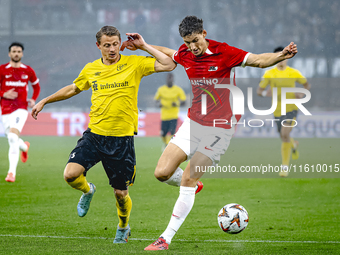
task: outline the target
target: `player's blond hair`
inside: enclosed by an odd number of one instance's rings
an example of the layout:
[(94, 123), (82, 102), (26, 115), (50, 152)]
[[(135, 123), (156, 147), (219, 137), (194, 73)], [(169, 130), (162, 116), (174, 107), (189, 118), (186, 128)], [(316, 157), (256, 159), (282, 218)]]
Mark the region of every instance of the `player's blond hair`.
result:
[(104, 26), (97, 32), (96, 37), (98, 44), (100, 44), (102, 36), (104, 35), (109, 36), (118, 36), (120, 41), (121, 39), (120, 33), (119, 31), (116, 27), (110, 26)]

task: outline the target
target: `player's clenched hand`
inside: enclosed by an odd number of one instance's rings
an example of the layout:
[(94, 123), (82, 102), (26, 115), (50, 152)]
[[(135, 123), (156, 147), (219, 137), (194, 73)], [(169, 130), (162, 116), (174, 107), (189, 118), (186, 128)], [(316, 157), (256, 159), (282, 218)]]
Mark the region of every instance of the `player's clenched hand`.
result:
[(121, 46), (120, 51), (122, 51), (126, 48), (132, 51), (138, 50), (137, 49), (133, 43), (131, 41), (127, 40), (128, 41), (124, 41)]
[(43, 101), (41, 101), (35, 105), (32, 109), (31, 114), (34, 119), (37, 120), (38, 113), (42, 110), (45, 104)]
[(12, 100), (17, 98), (18, 97), (18, 93), (16, 92), (14, 88), (11, 89), (7, 91), (3, 94), (3, 97), (7, 99), (12, 99)]
[(286, 46), (282, 52), (282, 53), (285, 57), (287, 59), (291, 58), (296, 55), (298, 51), (297, 50), (297, 45), (292, 42), (287, 46)]
[(129, 42), (137, 49), (143, 49), (143, 48), (145, 45), (146, 44), (143, 38), (140, 34), (136, 33), (126, 33), (126, 34), (128, 37), (128, 42)]

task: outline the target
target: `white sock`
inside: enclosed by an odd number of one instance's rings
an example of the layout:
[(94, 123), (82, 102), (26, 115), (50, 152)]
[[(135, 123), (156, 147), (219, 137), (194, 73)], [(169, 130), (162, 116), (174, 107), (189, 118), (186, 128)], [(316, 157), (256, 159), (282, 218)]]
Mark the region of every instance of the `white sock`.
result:
[(19, 141), (19, 146), (20, 150), (26, 152), (28, 148), (28, 147), (25, 143), (20, 137), (18, 141)]
[(176, 186), (180, 186), (183, 173), (183, 170), (182, 169), (178, 167), (171, 177), (168, 180), (164, 181), (163, 182), (169, 185)]
[(16, 134), (12, 133), (8, 133), (9, 150), (8, 156), (9, 160), (9, 169), (8, 173), (13, 173), (14, 177), (16, 174), (16, 170), (18, 163), (20, 150), (19, 147), (19, 138)]
[(191, 210), (193, 206), (195, 198), (195, 188), (193, 187), (187, 187), (181, 186), (180, 189), (180, 194), (176, 203), (174, 207), (172, 215), (169, 223), (166, 230), (165, 230), (161, 236), (165, 239), (168, 244), (170, 244), (172, 239), (180, 227)]

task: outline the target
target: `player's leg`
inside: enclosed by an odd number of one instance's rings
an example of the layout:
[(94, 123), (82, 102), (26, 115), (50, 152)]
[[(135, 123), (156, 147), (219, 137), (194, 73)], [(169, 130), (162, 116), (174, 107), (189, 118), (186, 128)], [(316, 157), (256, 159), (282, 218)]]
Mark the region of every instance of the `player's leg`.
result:
[(169, 130), (167, 135), (166, 136), (166, 140), (167, 144), (169, 143), (171, 139), (174, 135), (176, 131), (177, 123), (177, 119), (172, 119), (174, 120), (170, 120), (169, 123)]
[(190, 212), (193, 206), (195, 198), (195, 188), (197, 183), (204, 173), (205, 172), (198, 172), (190, 171), (190, 166), (211, 166), (212, 160), (208, 157), (200, 152), (196, 152), (188, 164), (184, 171), (182, 178), (180, 189), (180, 193), (178, 198), (173, 209), (170, 221), (166, 229), (156, 241), (145, 248), (145, 250), (166, 250), (171, 242), (172, 239)]
[[(232, 136), (235, 130), (226, 130), (208, 127), (197, 131), (202, 133), (203, 137), (199, 138), (200, 142), (195, 153), (186, 168), (183, 174), (180, 189), (180, 194), (175, 204), (171, 218), (167, 228), (156, 241), (144, 249), (147, 250), (157, 250), (168, 249), (168, 245), (170, 244), (173, 237), (180, 227), (191, 210), (193, 206), (195, 198), (195, 186), (204, 173), (203, 171), (196, 171), (196, 166), (200, 166), (200, 170), (212, 165), (212, 163), (218, 163), (222, 154), (224, 154), (228, 147)], [(204, 134), (208, 134), (205, 137)], [(194, 140), (193, 136), (191, 139)]]
[(183, 170), (178, 166), (187, 159), (187, 154), (179, 147), (173, 143), (169, 143), (162, 154), (157, 164), (154, 174), (157, 179), (162, 182), (175, 186), (179, 186), (181, 182)]
[(128, 241), (129, 236), (131, 236), (131, 230), (129, 224), (128, 225), (130, 215), (132, 208), (132, 201), (128, 193), (128, 190), (124, 190), (114, 189), (116, 199), (116, 203), (117, 211), (119, 222), (118, 224), (115, 238), (113, 242), (116, 243), (127, 243)]
[(86, 130), (83, 135), (78, 141), (77, 145), (74, 149), (70, 154), (69, 159), (64, 171), (64, 178), (67, 183), (74, 189), (82, 191), (83, 193), (78, 203), (77, 207), (78, 215), (83, 218), (87, 213), (89, 209), (92, 198), (96, 190), (95, 185), (87, 182), (86, 175), (87, 171), (98, 162), (100, 161), (100, 156), (96, 148), (97, 144), (93, 137), (95, 135), (88, 130)]
[(19, 137), (25, 123), (27, 119), (28, 114), (27, 110), (19, 109), (12, 113), (2, 116), (2, 120), (5, 128), (5, 132), (7, 136), (9, 145), (8, 160), (9, 158), (9, 167), (8, 174), (5, 180), (8, 182), (14, 182), (16, 177), (16, 172), (19, 159), (20, 150), (28, 150), (27, 146), (23, 142)]
[(89, 209), (92, 198), (96, 190), (96, 188), (94, 184), (90, 183), (88, 183), (84, 174), (85, 172), (85, 168), (81, 165), (77, 163), (75, 163), (69, 162), (66, 166), (64, 172), (64, 178), (67, 183), (73, 188), (77, 190), (82, 191), (83, 193), (77, 205), (77, 208), (78, 216), (83, 217), (86, 215)]
[(190, 137), (187, 135), (190, 134), (190, 119), (187, 118), (182, 125), (178, 131), (165, 149), (158, 162), (154, 173), (155, 177), (160, 181), (168, 184), (174, 186), (180, 186), (181, 181), (183, 173), (183, 170), (179, 167), (181, 163), (185, 161), (197, 149), (193, 147), (194, 141), (190, 147)]
[(106, 153), (102, 157), (102, 163), (109, 180), (110, 185), (113, 187), (115, 195), (117, 212), (119, 222), (118, 224), (115, 238), (113, 242), (116, 243), (127, 243), (128, 238), (131, 234), (131, 230), (129, 224), (129, 219), (132, 208), (132, 201), (128, 192), (128, 187), (134, 184), (136, 173), (136, 161), (134, 147), (134, 138), (129, 136), (124, 137), (111, 137), (106, 140), (106, 145), (101, 150)]
[(209, 157), (205, 155), (200, 152), (196, 152), (185, 169), (182, 178), (180, 189), (180, 193), (178, 198), (175, 204), (171, 218), (167, 228), (161, 236), (169, 245), (173, 237), (180, 227), (191, 210), (193, 206), (195, 198), (195, 188), (197, 183), (204, 173), (199, 171), (195, 173), (195, 166), (199, 166), (204, 168), (212, 165), (212, 161)]
[(296, 118), (296, 112), (298, 111), (287, 112), (286, 116), (281, 116), (281, 121), (280, 125), (281, 125), (280, 131), (280, 135), (282, 142), (281, 148), (282, 164), (282, 168), (279, 174), (282, 177), (287, 177), (288, 175), (288, 171), (292, 149), (292, 143), (290, 135), (291, 132), (295, 123), (293, 122)]
[(291, 151), (291, 144), (290, 133), (292, 129), (292, 127), (288, 127), (284, 126), (281, 129), (280, 135), (282, 142), (281, 148), (282, 160), (282, 165), (288, 166), (290, 161)]
[(299, 152), (298, 150), (299, 142), (295, 140), (291, 137), (290, 139), (292, 152), (292, 158), (293, 160), (297, 160), (299, 157)]
[[(297, 160), (299, 157), (299, 153), (298, 148), (299, 142), (295, 140), (290, 136), (291, 150), (292, 158), (293, 160)], [(292, 126), (294, 126), (294, 123), (297, 117), (297, 110), (293, 111), (292, 111), (290, 115), (290, 118), (294, 120), (293, 122), (292, 120)]]
[(164, 148), (163, 146), (164, 149), (166, 145), (167, 146), (168, 143), (166, 137), (166, 136), (168, 132), (168, 121), (163, 121), (162, 119), (161, 124), (161, 128), (160, 135), (162, 140), (164, 144)]
[[(12, 121), (10, 132), (15, 133), (18, 135), (19, 139), (18, 138), (19, 148), (21, 152), (20, 158), (23, 163), (25, 163), (27, 161), (28, 157), (28, 152), (30, 145), (31, 144), (27, 141), (25, 142), (20, 138), (20, 134), (26, 122), (28, 115), (28, 111), (23, 109), (17, 109), (13, 114), (13, 123)], [(14, 121), (15, 119), (15, 123)]]
[(66, 166), (64, 170), (64, 178), (67, 183), (73, 188), (81, 191), (84, 193), (88, 193), (90, 190), (90, 186), (86, 179), (85, 175), (84, 177), (85, 168), (81, 165), (77, 163), (69, 162)]

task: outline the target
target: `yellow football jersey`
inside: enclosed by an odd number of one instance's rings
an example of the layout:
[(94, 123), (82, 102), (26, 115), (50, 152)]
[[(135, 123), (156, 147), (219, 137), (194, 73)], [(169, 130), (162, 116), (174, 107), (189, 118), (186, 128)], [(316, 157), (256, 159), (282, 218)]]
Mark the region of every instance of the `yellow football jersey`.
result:
[(132, 136), (137, 133), (138, 127), (138, 118), (137, 97), (140, 82), (142, 78), (155, 72), (154, 66), (156, 61), (153, 57), (135, 56), (136, 55), (128, 56), (121, 55), (120, 61), (113, 65), (107, 65), (103, 64), (101, 58), (95, 61), (86, 65), (83, 69), (74, 83), (80, 90), (85, 90), (92, 89), (92, 93), (91, 100), (92, 104), (89, 116), (90, 118), (89, 127), (93, 133), (105, 136)]
[[(279, 70), (275, 67), (265, 72), (259, 85), (262, 88), (266, 88), (268, 84), (271, 86), (271, 89), (275, 87), (277, 88), (277, 102), (278, 104), (276, 109), (274, 112), (275, 117), (281, 117), (281, 87), (295, 87), (295, 83), (304, 84), (307, 82), (307, 79), (297, 70), (288, 66), (287, 66), (285, 70)], [(286, 112), (290, 112), (294, 110), (298, 110), (298, 107), (294, 104), (287, 104), (286, 108)], [(287, 93), (286, 96), (287, 99), (292, 99), (296, 98), (294, 93)]]
[[(161, 120), (165, 121), (168, 120), (177, 119), (178, 117), (180, 105), (180, 100), (185, 101), (186, 100), (186, 96), (183, 90), (183, 89), (176, 85), (174, 85), (170, 88), (166, 85), (162, 85), (164, 86), (159, 87), (155, 95), (154, 99), (156, 100), (160, 100), (161, 106), (162, 104), (161, 113)], [(176, 106), (171, 105), (175, 102)]]

